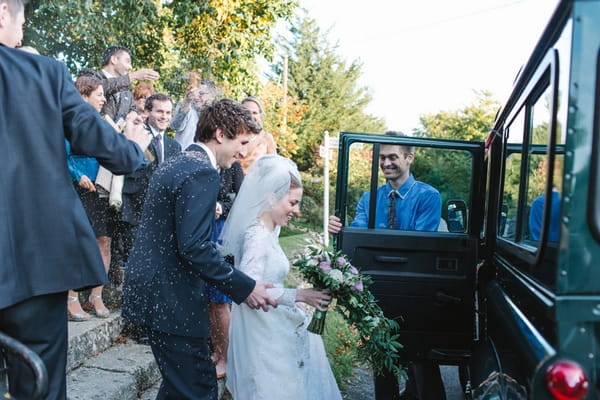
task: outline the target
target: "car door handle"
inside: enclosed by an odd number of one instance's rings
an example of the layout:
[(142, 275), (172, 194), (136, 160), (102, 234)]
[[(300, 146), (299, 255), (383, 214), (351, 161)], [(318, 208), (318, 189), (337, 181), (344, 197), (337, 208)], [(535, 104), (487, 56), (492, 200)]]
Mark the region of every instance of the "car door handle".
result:
[(439, 291), (436, 291), (434, 296), (436, 301), (437, 301), (444, 303), (459, 304), (463, 301), (462, 300), (461, 298), (450, 295), (441, 290), (437, 290)]
[(375, 260), (382, 263), (395, 263), (393, 264), (402, 263), (408, 263), (408, 258), (406, 257), (386, 256), (375, 256)]

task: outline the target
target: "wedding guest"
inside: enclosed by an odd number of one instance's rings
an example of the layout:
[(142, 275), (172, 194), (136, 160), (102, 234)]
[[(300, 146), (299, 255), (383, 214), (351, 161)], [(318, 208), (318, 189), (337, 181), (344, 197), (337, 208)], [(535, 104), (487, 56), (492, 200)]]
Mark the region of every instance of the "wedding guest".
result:
[[(231, 300), (226, 295), (209, 285), (207, 285), (207, 294), (209, 298), (209, 307), (211, 326), (211, 343), (213, 352), (211, 356), (216, 368), (217, 379), (221, 379), (225, 377), (227, 358), (227, 352), (229, 340), (230, 308)], [(234, 201), (241, 186), (244, 176), (241, 166), (236, 160), (230, 168), (220, 169), (220, 187), (217, 204), (216, 219), (213, 231), (212, 240), (220, 244), (219, 237)]]
[(134, 87), (133, 91), (133, 95), (137, 112), (141, 115), (145, 122), (147, 115), (145, 107), (146, 99), (150, 96), (155, 93), (154, 87), (150, 84), (145, 82), (140, 82)]
[(107, 101), (103, 107), (102, 114), (111, 118), (116, 123), (121, 119), (125, 120), (127, 115), (136, 109), (132, 91), (132, 82), (137, 80), (140, 81), (153, 81), (159, 79), (159, 74), (152, 69), (144, 68), (132, 72), (131, 52), (128, 48), (121, 46), (110, 46), (105, 52), (103, 56), (103, 65), (102, 70), (98, 71), (89, 68), (85, 68), (80, 71), (80, 75), (93, 75), (101, 79)]
[(175, 139), (181, 146), (185, 150), (194, 140), (197, 125), (202, 111), (215, 100), (217, 93), (217, 88), (214, 81), (207, 79), (201, 79), (200, 74), (196, 72), (191, 72), (189, 80), (189, 84), (186, 90), (184, 99), (177, 104), (171, 126), (176, 132)]
[[(546, 207), (545, 194), (543, 194), (535, 198), (530, 207), (529, 226), (530, 236), (532, 240), (540, 240), (541, 235), (544, 207)], [(553, 185), (550, 201), (550, 221), (548, 227), (548, 242), (556, 242), (559, 240), (560, 230), (560, 200), (560, 193), (557, 187)]]
[[(114, 173), (128, 173), (145, 161), (143, 151), (151, 139), (142, 125), (128, 124), (123, 135), (118, 135), (81, 96), (75, 88), (71, 77), (63, 63), (14, 49), (23, 38), (24, 10), (25, 0), (0, 0), (0, 78), (0, 110), (3, 110), (0, 125), (0, 140), (11, 145), (4, 157), (5, 167), (0, 170), (0, 257), (0, 330), (24, 344), (39, 355), (48, 372), (48, 390), (44, 400), (66, 400), (66, 372), (68, 342), (66, 294), (69, 289), (99, 286), (108, 282), (95, 236), (68, 174), (64, 139), (68, 140), (74, 152), (95, 158)], [(11, 395), (16, 398), (30, 398), (33, 379), (31, 371), (18, 357), (5, 352), (6, 369)]]
[(250, 138), (258, 129), (247, 110), (240, 104), (224, 98), (210, 105), (202, 112), (195, 136), (195, 143), (160, 166), (152, 176), (139, 229), (125, 275), (124, 290), (123, 317), (134, 325), (147, 330), (149, 342), (163, 378), (157, 399), (217, 399), (217, 385), (215, 367), (211, 360), (208, 339), (210, 332), (205, 285), (210, 284), (227, 295), (236, 303), (244, 302), (251, 308), (267, 310), (277, 304), (265, 292), (272, 285), (255, 281), (225, 261), (211, 238), (220, 183), (217, 168), (229, 168), (238, 153), (243, 153)]
[(257, 159), (266, 154), (276, 154), (276, 144), (273, 135), (265, 130), (264, 131), (263, 123), (264, 109), (262, 104), (259, 99), (253, 96), (248, 96), (241, 103), (251, 111), (253, 119), (261, 126), (261, 131), (259, 135), (249, 143), (247, 154), (239, 157), (244, 173), (247, 173), (250, 167)]
[(284, 289), (284, 280), (290, 268), (289, 262), (279, 243), (278, 235), (281, 227), (287, 225), (293, 216), (299, 213), (303, 190), (300, 175), (295, 164), (291, 160), (275, 155), (265, 155), (257, 160), (248, 171), (224, 228), (222, 238), (225, 251), (233, 255), (237, 269), (258, 280), (272, 281), (275, 287), (266, 290), (279, 306), (265, 314), (244, 306), (232, 305), (232, 311), (226, 385), (235, 400), (276, 399), (296, 400), (315, 399), (331, 400), (342, 399), (328, 361), (321, 336), (306, 331), (310, 318), (297, 303), (302, 302), (324, 312), (331, 300), (330, 293), (313, 289)]
[(124, 268), (127, 263), (141, 217), (144, 203), (151, 176), (158, 166), (181, 151), (180, 145), (165, 133), (171, 121), (173, 104), (169, 96), (161, 93), (155, 93), (146, 99), (145, 108), (147, 115), (146, 124), (152, 136), (152, 143), (147, 147), (152, 156), (153, 161), (129, 174), (125, 175), (123, 187), (122, 206), (115, 223), (120, 237), (120, 248), (118, 252), (121, 264)]
[[(414, 148), (405, 146), (382, 144), (380, 148), (380, 167), (387, 182), (377, 189), (377, 206), (375, 214), (375, 228), (427, 231), (437, 231), (440, 225), (441, 215), (441, 198), (438, 191), (428, 184), (415, 180), (410, 170), (412, 164), (414, 160)], [(428, 361), (418, 361), (409, 366), (407, 388), (411, 393), (405, 392), (402, 397), (407, 398), (413, 396), (418, 398), (446, 400), (445, 392), (438, 364)], [(375, 391), (378, 398), (398, 398), (398, 388), (397, 381), (392, 374), (384, 374), (376, 377)], [(350, 226), (368, 227), (370, 192), (365, 192), (361, 197), (357, 206), (355, 217)], [(341, 220), (336, 216), (330, 216), (328, 223), (328, 233), (337, 234), (342, 230)], [(402, 132), (388, 131), (384, 134), (391, 136), (405, 136)]]
[[(94, 231), (105, 269), (107, 273), (110, 261), (109, 211), (108, 198), (99, 196), (94, 183), (99, 168), (99, 164), (96, 158), (73, 154), (69, 141), (65, 140), (67, 152), (67, 162), (70, 175), (75, 185), (75, 189), (82, 203)], [(85, 101), (89, 104), (99, 113), (106, 100), (104, 96), (103, 88), (99, 79), (92, 76), (79, 76), (75, 82), (75, 86)], [(90, 315), (83, 310), (79, 302), (78, 292), (69, 289), (67, 300), (68, 319), (72, 321), (85, 321), (90, 319)], [(96, 316), (100, 318), (108, 318), (109, 312), (102, 301), (102, 294), (103, 286), (96, 286), (91, 291), (88, 300), (92, 307)]]

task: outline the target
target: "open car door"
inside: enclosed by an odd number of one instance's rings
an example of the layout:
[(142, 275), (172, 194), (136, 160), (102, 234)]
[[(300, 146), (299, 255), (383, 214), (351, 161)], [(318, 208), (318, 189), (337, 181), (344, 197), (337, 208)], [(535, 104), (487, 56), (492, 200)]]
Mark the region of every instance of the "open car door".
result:
[[(400, 342), (404, 345), (403, 362), (419, 359), (436, 359), (442, 364), (459, 364), (465, 362), (475, 333), (475, 282), (483, 207), (483, 190), (485, 173), (483, 165), (484, 143), (353, 133), (340, 133), (336, 201), (336, 214), (345, 226), (335, 240), (335, 247), (348, 255), (355, 266), (373, 278), (374, 282), (370, 288), (387, 317), (396, 319), (400, 325)], [(437, 231), (412, 231), (375, 228), (376, 189), (385, 183), (379, 164), (380, 144), (395, 144), (414, 147), (414, 161), (410, 170), (415, 179), (433, 186), (440, 193), (442, 200), (440, 225)], [(363, 194), (370, 197), (368, 227), (351, 227), (358, 201)]]

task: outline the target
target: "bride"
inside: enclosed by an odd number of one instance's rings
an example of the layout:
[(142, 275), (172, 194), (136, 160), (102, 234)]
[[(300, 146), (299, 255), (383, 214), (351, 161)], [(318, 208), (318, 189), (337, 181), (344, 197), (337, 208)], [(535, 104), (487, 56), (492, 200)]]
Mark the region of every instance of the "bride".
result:
[(279, 227), (287, 225), (293, 216), (299, 213), (299, 207), (302, 196), (301, 178), (295, 164), (290, 160), (277, 155), (265, 155), (257, 160), (248, 171), (223, 230), (222, 239), (226, 252), (234, 255), (236, 267), (254, 279), (273, 283), (275, 287), (268, 290), (271, 297), (277, 301), (278, 307), (265, 312), (234, 304), (232, 309), (226, 385), (235, 400), (281, 399), (296, 400), (331, 400), (342, 399), (327, 359), (321, 337), (306, 330), (310, 317), (295, 303), (302, 302), (324, 312), (331, 299), (330, 293), (309, 289), (287, 289), (282, 285), (289, 270), (289, 262), (278, 242)]

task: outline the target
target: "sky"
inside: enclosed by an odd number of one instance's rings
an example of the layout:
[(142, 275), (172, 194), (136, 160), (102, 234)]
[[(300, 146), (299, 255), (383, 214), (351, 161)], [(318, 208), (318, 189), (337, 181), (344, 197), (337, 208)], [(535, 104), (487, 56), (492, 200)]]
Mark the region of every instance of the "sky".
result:
[(458, 110), (476, 101), (475, 90), (489, 90), (497, 101), (503, 102), (507, 99), (519, 68), (526, 62), (558, 3), (558, 0), (371, 0), (300, 0), (300, 6), (306, 9), (309, 17), (315, 19), (330, 43), (338, 46), (336, 53), (349, 63), (356, 60), (361, 61), (363, 74), (358, 84), (369, 88), (373, 99), (366, 111), (385, 120), (388, 129), (399, 130), (409, 133), (419, 125), (419, 116), (444, 110)]

